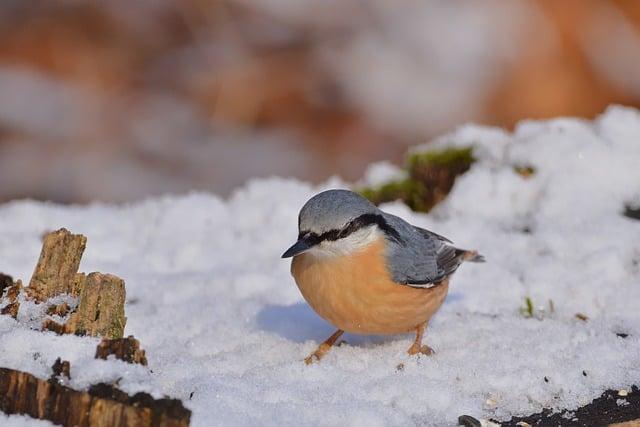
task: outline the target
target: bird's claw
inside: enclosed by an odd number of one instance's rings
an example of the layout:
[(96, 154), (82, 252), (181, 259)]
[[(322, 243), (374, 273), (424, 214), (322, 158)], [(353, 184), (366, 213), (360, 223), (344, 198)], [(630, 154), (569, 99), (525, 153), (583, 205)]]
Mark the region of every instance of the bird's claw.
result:
[(320, 361), (320, 357), (314, 353), (312, 353), (312, 354), (305, 358), (304, 361), (306, 365), (310, 365), (311, 364), (315, 362), (313, 361)]
[(305, 364), (308, 365), (312, 364), (314, 362), (319, 362), (330, 349), (332, 347), (328, 345), (324, 343), (323, 343), (312, 353), (307, 357), (304, 360)]
[(427, 345), (425, 345), (419, 346), (414, 344), (409, 348), (408, 353), (409, 355), (413, 355), (420, 354), (429, 356), (434, 354), (435, 352), (432, 348)]

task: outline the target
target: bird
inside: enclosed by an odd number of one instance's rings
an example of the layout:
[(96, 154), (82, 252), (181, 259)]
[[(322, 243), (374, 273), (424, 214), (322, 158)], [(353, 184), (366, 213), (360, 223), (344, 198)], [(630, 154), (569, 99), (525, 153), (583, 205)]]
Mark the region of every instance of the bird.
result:
[(450, 277), (464, 261), (484, 262), (485, 258), (476, 251), (456, 248), (449, 239), (426, 229), (412, 225), (401, 218), (383, 211), (364, 197), (350, 190), (332, 189), (317, 193), (303, 205), (298, 216), (298, 237), (296, 242), (282, 254), (282, 258), (291, 258), (291, 273), (303, 297), (318, 315), (338, 329), (303, 361), (308, 364), (321, 360), (337, 342), (344, 332), (372, 335), (385, 335), (415, 332), (415, 340), (407, 351), (411, 355), (431, 355), (435, 351), (423, 342), (423, 336), (429, 321), (443, 303), (448, 291)]

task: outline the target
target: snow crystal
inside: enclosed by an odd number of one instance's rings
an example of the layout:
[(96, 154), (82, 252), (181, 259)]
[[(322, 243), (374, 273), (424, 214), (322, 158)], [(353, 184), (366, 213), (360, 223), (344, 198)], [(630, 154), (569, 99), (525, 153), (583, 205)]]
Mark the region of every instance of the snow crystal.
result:
[[(204, 193), (154, 199), (127, 205), (60, 206), (29, 201), (12, 202), (0, 207), (0, 271), (28, 280), (39, 254), (41, 233), (64, 226), (90, 239), (80, 270), (109, 272), (123, 277), (127, 284), (127, 334), (134, 334), (147, 352), (149, 368), (117, 361), (92, 359), (99, 339), (32, 331), (25, 316), (39, 316), (32, 306), (16, 320), (0, 315), (0, 366), (25, 370), (44, 378), (57, 357), (71, 361), (71, 386), (81, 388), (98, 381), (117, 382), (127, 392), (143, 391), (180, 398), (193, 411), (192, 425), (454, 425), (459, 415), (468, 414), (480, 419), (501, 419), (538, 412), (544, 407), (574, 409), (599, 396), (606, 389), (622, 389), (640, 383), (640, 318), (637, 307), (640, 296), (640, 222), (622, 215), (625, 203), (640, 199), (640, 112), (616, 106), (593, 122), (569, 119), (521, 123), (513, 133), (469, 125), (435, 142), (440, 145), (473, 145), (478, 161), (457, 182), (448, 198), (428, 215), (414, 213), (398, 202), (383, 208), (450, 238), (462, 247), (479, 250), (488, 259), (485, 264), (464, 264), (455, 275), (448, 298), (426, 332), (426, 340), (437, 352), (431, 357), (407, 356), (411, 335), (376, 337), (346, 335), (347, 343), (335, 348), (318, 364), (307, 366), (301, 360), (333, 331), (304, 302), (289, 273), (289, 262), (278, 257), (295, 240), (298, 209), (320, 188), (286, 179), (254, 180), (225, 200)], [(547, 307), (542, 316), (524, 317), (520, 310), (528, 296), (536, 309)], [(533, 175), (525, 178), (513, 170), (518, 164), (533, 167)], [(9, 418), (11, 425), (44, 425), (18, 417)], [(575, 313), (585, 313), (587, 322), (576, 318)]]

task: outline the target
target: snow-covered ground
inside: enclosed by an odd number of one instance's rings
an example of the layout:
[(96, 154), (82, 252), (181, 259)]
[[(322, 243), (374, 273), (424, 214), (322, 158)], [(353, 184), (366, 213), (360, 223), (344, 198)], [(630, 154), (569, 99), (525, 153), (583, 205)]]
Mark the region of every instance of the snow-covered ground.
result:
[[(193, 412), (192, 426), (231, 425), (454, 425), (460, 414), (502, 419), (535, 412), (544, 407), (574, 408), (587, 403), (608, 388), (625, 388), (640, 383), (640, 221), (623, 217), (624, 204), (640, 204), (640, 112), (616, 107), (593, 122), (569, 119), (521, 123), (513, 135), (497, 129), (467, 126), (438, 140), (435, 144), (474, 145), (478, 162), (458, 180), (449, 198), (428, 215), (413, 213), (401, 204), (388, 204), (385, 209), (451, 238), (459, 246), (482, 251), (486, 264), (464, 264), (454, 277), (448, 299), (429, 327), (425, 340), (438, 352), (432, 357), (409, 357), (405, 352), (413, 336), (363, 337), (346, 335), (347, 344), (335, 348), (321, 363), (307, 366), (301, 360), (333, 331), (305, 304), (289, 273), (289, 261), (279, 257), (295, 238), (298, 209), (318, 188), (291, 180), (275, 178), (250, 182), (226, 200), (205, 193), (161, 198), (125, 205), (62, 206), (19, 200), (0, 207), (0, 271), (28, 280), (39, 255), (42, 232), (64, 226), (89, 238), (81, 270), (119, 274), (127, 282), (126, 333), (136, 335), (147, 352), (149, 368), (111, 360), (93, 360), (97, 339), (38, 332), (26, 326), (39, 308), (25, 303), (17, 321), (0, 315), (0, 366), (25, 370), (46, 378), (56, 357), (71, 361), (71, 385), (80, 389), (98, 381), (117, 381), (127, 393), (141, 390), (182, 399)], [(0, 416), (1, 425), (44, 425), (24, 418)], [(528, 295), (538, 309), (534, 318), (525, 318), (520, 311)], [(514, 172), (513, 166), (534, 166), (536, 173), (527, 179)], [(579, 311), (590, 318), (585, 322), (574, 317)], [(343, 185), (335, 179), (321, 188)]]

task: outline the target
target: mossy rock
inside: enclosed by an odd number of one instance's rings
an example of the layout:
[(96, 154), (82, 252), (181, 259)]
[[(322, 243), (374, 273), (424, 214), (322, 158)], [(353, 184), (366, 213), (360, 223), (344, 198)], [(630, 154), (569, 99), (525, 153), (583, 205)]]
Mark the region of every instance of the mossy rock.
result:
[(414, 211), (427, 212), (447, 196), (454, 184), (456, 177), (467, 171), (475, 160), (473, 156), (473, 150), (470, 146), (461, 148), (449, 148), (410, 154), (407, 158), (406, 167), (408, 178), (389, 182), (377, 187), (360, 189), (359, 193), (376, 204), (401, 200)]

